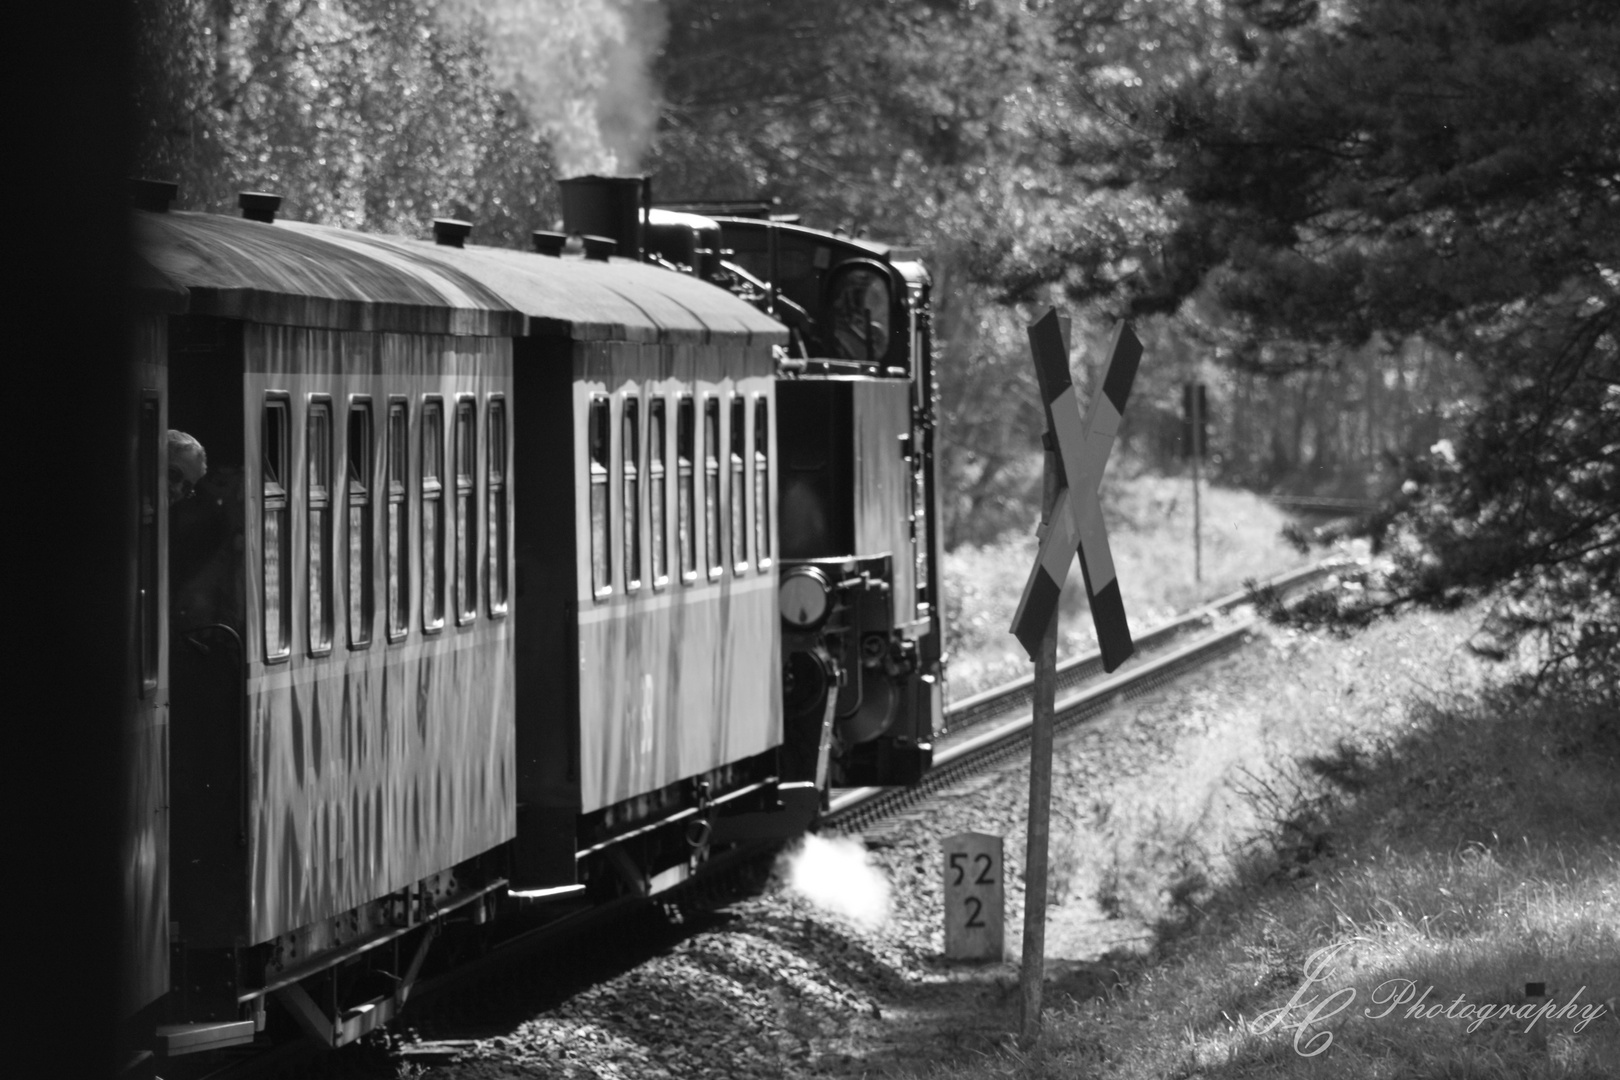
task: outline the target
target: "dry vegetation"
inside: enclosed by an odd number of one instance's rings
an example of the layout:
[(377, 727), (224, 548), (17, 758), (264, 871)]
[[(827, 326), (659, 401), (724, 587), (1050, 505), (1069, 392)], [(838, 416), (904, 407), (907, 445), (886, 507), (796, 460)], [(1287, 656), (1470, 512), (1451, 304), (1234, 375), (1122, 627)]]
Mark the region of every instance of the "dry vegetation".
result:
[[(1302, 564), (1307, 559), (1281, 537), (1289, 518), (1266, 499), (1249, 492), (1204, 485), (1201, 496), (1202, 538), (1202, 577), (1194, 577), (1192, 485), (1190, 479), (1142, 474), (1120, 480), (1109, 477), (1103, 488), (1104, 511), (1127, 614), (1133, 628), (1145, 630), (1208, 600), (1241, 589), (1247, 580), (1275, 574)], [(1028, 672), (1029, 659), (1008, 630), (1037, 548), (1032, 520), (1027, 535), (1006, 537), (984, 547), (963, 546), (945, 555), (950, 693), (957, 700)], [(1081, 574), (1076, 561), (1066, 582), (1060, 616), (1059, 657), (1095, 648), (1095, 637), (1087, 610)]]
[[(1045, 1040), (1028, 1054), (1008, 1048), (922, 1070), (938, 1078), (1333, 1078), (1613, 1078), (1620, 1073), (1620, 726), (1610, 703), (1567, 690), (1516, 688), (1459, 650), (1478, 612), (1409, 616), (1345, 641), (1279, 632), (1267, 680), (1213, 705), (1226, 734), (1262, 736), (1272, 751), (1243, 769), (1232, 770), (1225, 739), (1183, 744), (1181, 782), (1153, 773), (1113, 793), (1117, 820), (1094, 833), (1136, 840), (1122, 872), (1107, 873), (1106, 853), (1079, 850), (1076, 863), (1093, 867), (1074, 884), (1095, 911), (1153, 927), (1158, 941), (1144, 956), (1117, 949), (1105, 960), (1123, 975), (1112, 991), (1047, 1012)], [(1299, 730), (1329, 733), (1327, 752), (1306, 752), (1309, 737), (1285, 735), (1288, 715)]]

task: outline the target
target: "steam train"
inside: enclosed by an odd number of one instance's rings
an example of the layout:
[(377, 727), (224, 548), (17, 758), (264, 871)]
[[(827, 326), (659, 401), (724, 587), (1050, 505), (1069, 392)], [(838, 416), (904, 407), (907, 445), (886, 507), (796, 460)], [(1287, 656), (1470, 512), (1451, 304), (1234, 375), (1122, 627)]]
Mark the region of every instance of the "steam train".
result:
[[(534, 253), (468, 245), (469, 223), (440, 218), (431, 243), (278, 220), (275, 196), (244, 192), (241, 218), (173, 211), (174, 185), (136, 184), (135, 447), (139, 518), (129, 542), (137, 558), (125, 900), (132, 1041), (171, 1056), (249, 1042), (271, 1024), (339, 1046), (388, 1021), (402, 1006), (442, 935), (623, 895), (653, 896), (682, 882), (731, 844), (791, 837), (811, 827), (830, 786), (912, 783), (928, 768), (944, 702), (928, 274), (914, 253), (760, 217), (653, 208), (641, 180), (592, 177), (563, 182), (564, 231), (536, 233)], [(165, 457), (170, 428), (201, 442), (208, 469), (188, 492)]]

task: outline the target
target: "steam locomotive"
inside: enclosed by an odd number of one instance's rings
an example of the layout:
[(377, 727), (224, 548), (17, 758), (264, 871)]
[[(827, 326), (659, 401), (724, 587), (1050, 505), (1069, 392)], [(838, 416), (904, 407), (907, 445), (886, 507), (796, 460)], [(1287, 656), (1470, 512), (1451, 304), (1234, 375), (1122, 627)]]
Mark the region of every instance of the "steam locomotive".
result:
[[(912, 783), (928, 768), (944, 702), (928, 274), (914, 253), (758, 216), (653, 208), (639, 179), (590, 177), (564, 182), (564, 231), (535, 233), (533, 253), (468, 245), (470, 223), (440, 218), (431, 243), (278, 220), (275, 196), (244, 192), (241, 218), (173, 211), (174, 185), (136, 184), (135, 466), (140, 514), (129, 542), (137, 557), (126, 878), (132, 1039), (170, 1056), (249, 1042), (268, 1025), (294, 1025), (331, 1046), (351, 1041), (397, 1014), (443, 933), (532, 918), (537, 910), (671, 889), (732, 844), (791, 837), (811, 827), (830, 786)], [(168, 430), (186, 431), (206, 449), (207, 471), (194, 486), (171, 483)]]

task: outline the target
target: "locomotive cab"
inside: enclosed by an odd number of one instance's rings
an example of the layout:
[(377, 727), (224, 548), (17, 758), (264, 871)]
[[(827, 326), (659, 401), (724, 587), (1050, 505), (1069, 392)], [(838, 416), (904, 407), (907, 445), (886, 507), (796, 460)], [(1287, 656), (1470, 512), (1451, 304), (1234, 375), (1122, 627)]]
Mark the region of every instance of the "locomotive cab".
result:
[[(791, 327), (794, 349), (778, 371), (783, 652), (787, 745), (806, 748), (827, 743), (831, 782), (837, 786), (914, 784), (931, 763), (933, 737), (943, 724), (943, 664), (938, 584), (939, 548), (933, 454), (935, 404), (928, 310), (930, 281), (912, 252), (775, 221), (721, 217), (721, 241), (732, 273), (765, 282), (764, 306)], [(801, 753), (789, 767), (804, 772), (807, 760)]]

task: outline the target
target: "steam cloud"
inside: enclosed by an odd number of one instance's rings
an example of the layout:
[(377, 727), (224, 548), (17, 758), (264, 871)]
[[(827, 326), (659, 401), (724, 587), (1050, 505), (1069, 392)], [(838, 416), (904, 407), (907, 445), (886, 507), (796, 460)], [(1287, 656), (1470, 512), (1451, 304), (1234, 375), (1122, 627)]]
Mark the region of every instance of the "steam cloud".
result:
[(891, 908), (891, 886), (884, 874), (870, 863), (866, 849), (859, 842), (846, 838), (826, 839), (810, 834), (786, 857), (788, 888), (818, 908), (844, 917), (865, 929), (876, 929), (888, 921)]
[(551, 142), (561, 175), (633, 173), (650, 144), (658, 116), (657, 96), (649, 69), (667, 34), (667, 17), (658, 0), (445, 0), (438, 12), (448, 26), (475, 29), (483, 35), (496, 84), (509, 91), (522, 103), (536, 129)]

